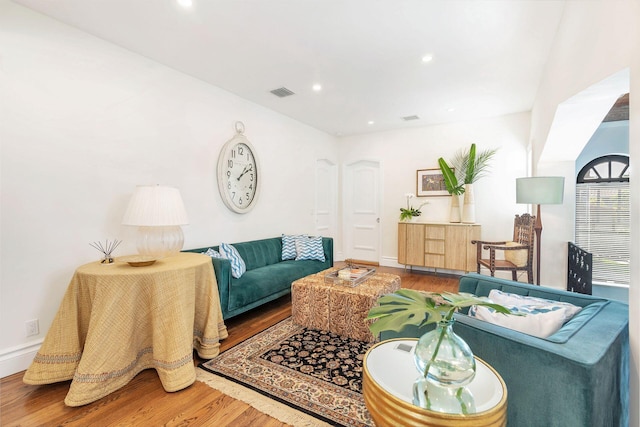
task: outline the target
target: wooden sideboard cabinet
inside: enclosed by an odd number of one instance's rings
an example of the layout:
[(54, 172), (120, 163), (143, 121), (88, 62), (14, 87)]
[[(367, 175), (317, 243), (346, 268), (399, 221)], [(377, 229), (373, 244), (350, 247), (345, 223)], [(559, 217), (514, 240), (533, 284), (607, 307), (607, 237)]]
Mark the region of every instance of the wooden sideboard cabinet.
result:
[(398, 223), (398, 263), (406, 265), (428, 267), (438, 269), (456, 270), (468, 272), (476, 270), (476, 247), (471, 244), (471, 240), (480, 240), (481, 232), (481, 226), (477, 224), (449, 223), (437, 223)]

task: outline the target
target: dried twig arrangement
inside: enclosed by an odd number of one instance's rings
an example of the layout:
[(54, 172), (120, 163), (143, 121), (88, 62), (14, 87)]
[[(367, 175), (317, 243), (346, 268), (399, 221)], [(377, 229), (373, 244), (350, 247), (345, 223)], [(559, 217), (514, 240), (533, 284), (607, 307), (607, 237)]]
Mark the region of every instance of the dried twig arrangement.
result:
[(104, 258), (100, 262), (104, 264), (109, 264), (115, 262), (111, 254), (118, 246), (122, 241), (114, 240), (110, 243), (109, 240), (106, 240), (104, 246), (103, 246), (101, 242), (94, 242), (89, 244), (104, 254)]

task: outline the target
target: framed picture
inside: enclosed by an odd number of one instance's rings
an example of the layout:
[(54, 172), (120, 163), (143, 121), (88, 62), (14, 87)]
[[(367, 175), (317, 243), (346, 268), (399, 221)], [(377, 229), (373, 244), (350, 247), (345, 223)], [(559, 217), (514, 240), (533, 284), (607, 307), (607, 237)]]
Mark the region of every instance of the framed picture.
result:
[(439, 168), (435, 168), (433, 169), (429, 169), (417, 170), (416, 197), (436, 196), (448, 196), (449, 194), (446, 188), (443, 175)]

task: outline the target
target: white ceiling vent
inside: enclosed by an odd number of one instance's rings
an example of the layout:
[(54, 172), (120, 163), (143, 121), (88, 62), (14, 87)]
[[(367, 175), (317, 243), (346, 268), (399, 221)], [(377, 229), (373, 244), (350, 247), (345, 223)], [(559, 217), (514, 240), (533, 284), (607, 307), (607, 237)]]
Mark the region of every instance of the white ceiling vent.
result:
[(410, 116), (406, 116), (401, 118), (405, 121), (409, 121), (418, 120), (421, 118), (417, 115), (412, 115)]
[(282, 98), (285, 97), (292, 95), (294, 95), (294, 92), (284, 87), (282, 87), (269, 91), (273, 94), (277, 96)]

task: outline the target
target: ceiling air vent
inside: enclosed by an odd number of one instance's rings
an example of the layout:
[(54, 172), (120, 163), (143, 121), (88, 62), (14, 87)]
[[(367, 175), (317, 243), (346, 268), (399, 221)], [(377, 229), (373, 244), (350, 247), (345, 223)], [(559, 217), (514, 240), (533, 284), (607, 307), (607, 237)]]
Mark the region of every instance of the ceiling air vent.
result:
[(294, 92), (284, 87), (282, 87), (269, 91), (273, 94), (281, 98), (286, 97), (292, 95), (294, 95)]
[(401, 118), (405, 121), (409, 121), (418, 120), (421, 118), (417, 115), (412, 115), (410, 116), (406, 116)]

